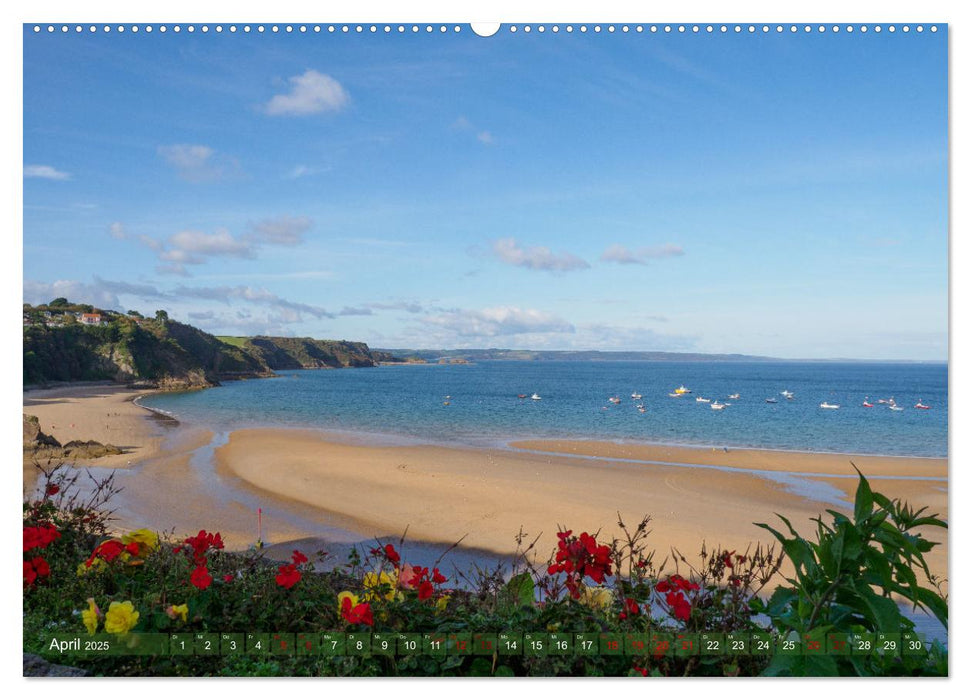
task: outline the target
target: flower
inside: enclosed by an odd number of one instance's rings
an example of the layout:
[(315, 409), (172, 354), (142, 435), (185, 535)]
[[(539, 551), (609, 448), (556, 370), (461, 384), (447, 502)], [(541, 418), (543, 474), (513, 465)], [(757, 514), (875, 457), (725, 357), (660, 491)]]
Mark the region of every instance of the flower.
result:
[(338, 595), (338, 601), (342, 617), (348, 622), (352, 624), (358, 624), (373, 625), (373, 616), (369, 603), (358, 603), (358, 598), (349, 592), (344, 591)]
[(190, 583), (200, 590), (205, 590), (210, 586), (213, 580), (205, 565), (200, 565), (195, 568), (190, 576)]
[(618, 616), (620, 620), (624, 620), (629, 616), (636, 616), (640, 614), (640, 608), (637, 602), (632, 598), (626, 598), (623, 605), (623, 610)]
[(28, 586), (32, 586), (36, 580), (37, 574), (31, 562), (23, 561), (23, 577), (24, 585)]
[(669, 592), (666, 597), (666, 601), (671, 608), (675, 617), (681, 620), (686, 621), (690, 618), (691, 606), (685, 598), (681, 591)]
[(396, 551), (392, 544), (387, 544), (384, 548), (384, 552), (385, 556), (392, 564), (396, 565), (400, 563), (400, 555)]
[(180, 605), (171, 605), (166, 608), (166, 614), (173, 620), (180, 618), (183, 622), (187, 622), (188, 610), (188, 604), (182, 604)]
[(88, 598), (87, 601), (89, 607), (81, 612), (82, 621), (86, 628), (89, 635), (93, 635), (97, 630), (99, 622), (102, 617), (102, 612), (96, 604), (93, 598)]
[(297, 565), (308, 562), (308, 558), (304, 554), (297, 550), (293, 550), (292, 559), (294, 565)]
[(105, 631), (109, 633), (125, 633), (131, 630), (137, 623), (139, 615), (130, 601), (126, 601), (122, 603), (116, 602), (111, 603), (105, 617)]
[(60, 492), (60, 487), (56, 484), (50, 483), (52, 484), (48, 484), (45, 490), (45, 495), (49, 497), (55, 495)]
[(612, 590), (608, 588), (600, 586), (596, 587), (590, 587), (584, 586), (581, 590), (579, 601), (583, 604), (593, 609), (598, 609), (602, 610), (611, 607), (614, 601), (614, 595)]
[(61, 536), (60, 532), (52, 525), (42, 525), (38, 526), (29, 526), (23, 528), (23, 551), (26, 552), (32, 549), (43, 549)]
[(121, 537), (122, 544), (126, 545), (126, 549), (134, 556), (139, 556), (143, 557), (152, 552), (157, 548), (159, 539), (157, 534), (150, 530), (143, 528), (131, 532)]
[(184, 544), (192, 549), (192, 557), (197, 565), (202, 565), (207, 561), (205, 556), (209, 549), (223, 549), (224, 545), (222, 541), (220, 533), (209, 533), (204, 530), (200, 530), (197, 536), (185, 538)]
[(558, 549), (555, 555), (555, 561), (546, 569), (551, 576), (560, 573), (567, 573), (566, 586), (573, 598), (577, 600), (580, 596), (580, 585), (584, 577), (590, 577), (595, 583), (602, 584), (606, 577), (612, 573), (610, 546), (598, 545), (594, 537), (585, 532), (578, 537), (572, 537), (572, 531), (558, 532)]
[(426, 600), (432, 597), (434, 593), (434, 585), (428, 580), (421, 582), (418, 588), (418, 600)]
[(364, 600), (367, 601), (379, 596), (383, 597), (388, 600), (392, 600), (403, 597), (397, 590), (399, 580), (399, 576), (397, 571), (390, 573), (383, 571), (378, 572), (369, 572), (364, 575), (363, 581), (363, 585), (365, 589)]
[(437, 599), (435, 603), (436, 610), (439, 612), (444, 612), (450, 599), (450, 595), (443, 595)]
[(225, 574), (223, 577), (223, 581), (227, 583), (231, 582), (234, 578), (232, 574)]
[(34, 557), (31, 561), (32, 566), (36, 572), (38, 577), (46, 577), (50, 575), (50, 569), (48, 563), (41, 557)]
[(295, 584), (301, 580), (302, 576), (294, 564), (287, 564), (279, 566), (279, 572), (275, 578), (277, 584), (286, 589), (292, 588)]

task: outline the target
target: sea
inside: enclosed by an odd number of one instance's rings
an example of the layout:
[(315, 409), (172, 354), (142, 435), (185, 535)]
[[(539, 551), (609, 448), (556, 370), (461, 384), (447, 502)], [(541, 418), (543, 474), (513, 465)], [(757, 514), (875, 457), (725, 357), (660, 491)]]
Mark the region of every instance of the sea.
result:
[[(586, 439), (710, 447), (725, 447), (900, 456), (948, 457), (948, 367), (946, 363), (788, 362), (483, 361), (466, 364), (410, 364), (348, 369), (281, 371), (273, 378), (229, 382), (207, 390), (149, 395), (141, 403), (187, 422), (205, 425), (221, 432), (248, 427), (288, 427), (352, 433), (375, 441), (495, 447), (519, 439)], [(692, 392), (675, 399), (668, 395), (683, 386)], [(728, 404), (720, 411), (698, 397)], [(901, 411), (891, 410), (888, 403), (892, 398)], [(820, 408), (824, 401), (840, 409)], [(913, 408), (919, 401), (930, 409)]]

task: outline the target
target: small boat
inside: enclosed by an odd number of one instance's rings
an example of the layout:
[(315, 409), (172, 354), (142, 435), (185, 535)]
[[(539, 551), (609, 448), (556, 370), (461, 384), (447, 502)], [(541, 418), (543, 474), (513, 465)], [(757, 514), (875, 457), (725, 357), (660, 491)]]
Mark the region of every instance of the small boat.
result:
[(724, 409), (727, 404), (719, 403), (717, 400), (710, 405), (710, 406), (712, 410), (720, 410)]
[(675, 393), (679, 395), (688, 394), (692, 393), (690, 389), (686, 388), (683, 384), (679, 388), (675, 389)]
[(864, 400), (864, 402), (862, 404), (863, 407), (873, 407), (874, 405), (867, 400)]
[(443, 403), (444, 406), (448, 406), (450, 405), (450, 401), (445, 400)]
[(905, 408), (894, 405), (890, 405), (889, 408), (893, 411), (903, 411), (904, 409)]
[(642, 394), (638, 393), (631, 393), (631, 398), (635, 400), (639, 400), (642, 399)]
[(535, 401), (541, 400), (542, 397), (535, 393), (533, 393), (530, 398)]
[(645, 408), (644, 407), (644, 405), (639, 403), (634, 406), (639, 409)]
[(696, 402), (707, 403), (711, 403), (711, 399), (700, 397), (696, 397)]
[(793, 392), (791, 392), (787, 390), (783, 390), (783, 391), (779, 393), (787, 399), (792, 399), (794, 396)]
[(878, 404), (885, 404), (889, 403), (888, 400), (884, 399), (878, 399)]
[(728, 396), (729, 399), (736, 400), (740, 398), (740, 394), (739, 393), (735, 393)]
[(765, 402), (770, 404), (774, 404), (778, 403), (777, 399), (773, 398), (769, 398), (765, 399)]
[(645, 413), (646, 411), (646, 409), (642, 406), (638, 406), (637, 409), (640, 413)]
[(517, 394), (517, 398), (522, 399), (528, 398), (527, 397), (527, 395), (525, 394)]
[(917, 409), (927, 410), (931, 407), (922, 403), (922, 400), (919, 400), (917, 404), (915, 404), (914, 408)]
[(683, 394), (675, 393), (669, 393), (668, 396), (671, 397), (675, 398), (679, 398), (683, 396)]
[(830, 403), (823, 401), (819, 406), (820, 408), (827, 409), (837, 409), (841, 408), (839, 404), (828, 404)]
[(609, 396), (608, 401), (613, 404), (620, 404), (622, 400), (618, 397), (610, 397)]

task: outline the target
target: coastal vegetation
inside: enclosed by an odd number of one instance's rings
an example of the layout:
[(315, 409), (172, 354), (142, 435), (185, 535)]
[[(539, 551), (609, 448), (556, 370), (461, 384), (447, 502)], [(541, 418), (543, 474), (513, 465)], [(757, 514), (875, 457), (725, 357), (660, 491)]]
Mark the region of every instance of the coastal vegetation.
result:
[(299, 636), (339, 632), (441, 636), (520, 631), (559, 634), (571, 639), (577, 634), (647, 640), (642, 653), (541, 655), (381, 654), (259, 654), (72, 657), (69, 663), (95, 675), (554, 676), (948, 675), (948, 652), (938, 641), (914, 656), (900, 651), (868, 655), (800, 654), (683, 655), (659, 652), (653, 643), (713, 635), (761, 634), (778, 650), (787, 642), (809, 645), (830, 635), (866, 637), (878, 633), (913, 638), (914, 623), (899, 612), (896, 600), (928, 612), (947, 629), (947, 602), (923, 557), (937, 545), (918, 534), (915, 528), (944, 529), (947, 523), (873, 491), (861, 473), (851, 516), (833, 511), (818, 519), (815, 537), (807, 540), (783, 517), (787, 533), (766, 525), (778, 543), (737, 552), (703, 545), (697, 560), (675, 551), (661, 560), (655, 550), (648, 516), (629, 527), (618, 514), (621, 537), (605, 542), (598, 534), (559, 528), (556, 548), (547, 558), (522, 531), (516, 538), (518, 554), (512, 564), (446, 575), (437, 561), (426, 568), (408, 560), (407, 542), (376, 542), (363, 557), (354, 550), (345, 562), (319, 572), (309, 561), (323, 553), (292, 552), (286, 561), (270, 561), (261, 549), (226, 552), (220, 533), (204, 530), (188, 537), (142, 529), (118, 532), (111, 527), (110, 501), (116, 490), (111, 478), (79, 488), (82, 472), (57, 468), (45, 470), (36, 496), (24, 499), (24, 650), (63, 664), (65, 658), (49, 650), (51, 635), (111, 635), (120, 640), (130, 633), (195, 634), (269, 632)]
[(190, 325), (170, 319), (167, 312), (159, 310), (152, 319), (133, 311), (124, 313), (96, 309), (88, 304), (74, 304), (63, 298), (37, 306), (24, 305), (23, 348), (23, 380), (25, 385), (55, 382), (108, 380), (123, 382), (141, 382), (162, 388), (173, 389), (213, 386), (225, 379), (267, 376), (280, 369), (373, 366), (379, 361), (364, 343), (327, 340), (264, 337), (246, 338), (219, 338)]

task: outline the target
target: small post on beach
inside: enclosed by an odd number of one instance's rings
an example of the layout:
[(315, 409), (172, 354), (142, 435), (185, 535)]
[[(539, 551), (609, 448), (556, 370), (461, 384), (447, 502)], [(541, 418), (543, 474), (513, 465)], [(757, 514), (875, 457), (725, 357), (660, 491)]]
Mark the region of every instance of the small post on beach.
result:
[(262, 509), (261, 506), (258, 510), (258, 537), (256, 543), (256, 549), (259, 550), (263, 548), (262, 533)]

